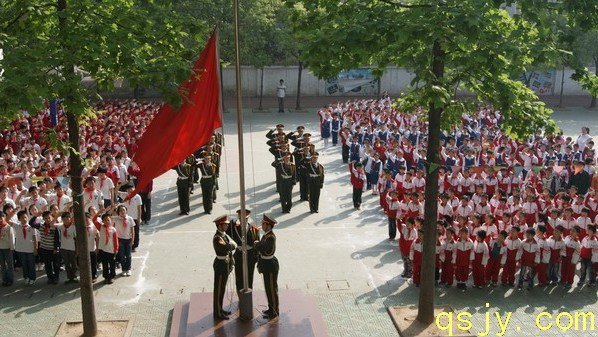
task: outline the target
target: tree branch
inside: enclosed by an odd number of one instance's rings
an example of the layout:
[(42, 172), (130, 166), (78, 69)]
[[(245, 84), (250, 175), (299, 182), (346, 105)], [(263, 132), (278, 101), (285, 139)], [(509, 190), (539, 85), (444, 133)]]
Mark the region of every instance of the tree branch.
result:
[(20, 19), (31, 11), (31, 9), (37, 9), (45, 7), (56, 7), (58, 6), (54, 3), (45, 3), (47, 4), (42, 4), (29, 6), (26, 10), (23, 11), (19, 14), (4, 27), (5, 29), (9, 29), (12, 25), (16, 24)]
[(401, 2), (396, 2), (389, 0), (379, 0), (382, 2), (395, 6), (402, 8), (430, 8), (434, 6), (431, 4), (412, 4), (412, 5), (400, 3)]

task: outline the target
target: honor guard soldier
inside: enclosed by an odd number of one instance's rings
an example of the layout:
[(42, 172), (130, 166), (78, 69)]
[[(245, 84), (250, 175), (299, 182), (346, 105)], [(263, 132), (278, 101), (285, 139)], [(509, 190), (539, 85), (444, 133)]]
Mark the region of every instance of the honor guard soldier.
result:
[(307, 166), (310, 162), (307, 156), (305, 155), (306, 149), (300, 147), (295, 149), (293, 153), (294, 161), (296, 165), (296, 179), (299, 183), (300, 189), (300, 201), (308, 201), (307, 172)]
[(283, 153), (288, 152), (289, 146), (288, 148), (288, 144), (284, 143), (283, 144), (276, 147), (271, 147), (269, 151), (274, 155), (275, 160), (280, 161), (282, 160), (283, 154)]
[(223, 309), (223, 301), (228, 277), (233, 268), (232, 252), (237, 248), (237, 244), (226, 234), (229, 224), (228, 216), (224, 215), (214, 219), (217, 229), (217, 230), (213, 238), (213, 246), (216, 256), (213, 263), (214, 275), (213, 309), (213, 316), (215, 320), (228, 320), (229, 318), (230, 312)]
[(224, 146), (224, 139), (222, 133), (218, 132), (213, 132), (214, 142), (220, 146), (220, 147)]
[(221, 143), (217, 142), (217, 137), (215, 132), (211, 137), (206, 146), (212, 146), (213, 151), (219, 155), (220, 157), (222, 153), (222, 147)]
[(207, 154), (203, 158), (202, 162), (198, 165), (201, 175), (200, 184), (202, 192), (202, 198), (204, 213), (210, 214), (212, 209), (213, 203), (215, 185), (216, 171), (216, 165), (213, 164), (211, 160), (211, 155)]
[(279, 269), (279, 265), (278, 261), (274, 255), (276, 250), (276, 237), (272, 230), (277, 222), (271, 217), (264, 214), (262, 222), (262, 228), (265, 232), (260, 241), (256, 241), (254, 244), (254, 248), (259, 253), (258, 270), (263, 276), (264, 280), (264, 284), (268, 302), (268, 310), (263, 312), (263, 318), (270, 319), (276, 318), (279, 314), (279, 309), (278, 286), (277, 281)]
[(316, 152), (311, 155), (310, 161), (306, 169), (309, 199), (310, 212), (314, 213), (318, 213), (319, 205), (320, 190), (323, 186), (324, 178), (324, 169), (322, 165), (318, 161), (319, 154)]
[(199, 176), (197, 165), (197, 157), (195, 154), (191, 154), (190, 156), (186, 158), (186, 163), (190, 165), (190, 177), (189, 182), (190, 194), (193, 194), (194, 188), (194, 184), (196, 183)]
[(282, 132), (280, 132), (276, 134), (275, 138), (269, 140), (265, 143), (268, 145), (272, 148), (280, 147), (286, 144), (288, 144), (288, 140), (286, 139), (286, 135)]
[(316, 154), (315, 145), (311, 143), (311, 134), (309, 133), (304, 133), (303, 138), (303, 146), (306, 147), (310, 155)]
[(191, 165), (185, 160), (174, 168), (178, 176), (177, 181), (177, 189), (180, 211), (179, 215), (188, 215), (190, 211), (190, 203), (189, 205), (192, 169)]
[[(243, 270), (242, 266), (243, 262), (242, 253), (242, 238), (241, 211), (240, 209), (236, 211), (237, 215), (237, 219), (233, 221), (227, 232), (228, 234), (238, 246), (234, 253), (235, 273), (236, 288), (238, 293), (244, 288), (243, 281)], [(254, 248), (254, 242), (260, 240), (259, 229), (254, 224), (250, 223), (250, 210), (245, 210), (247, 231), (246, 230), (247, 253), (248, 288), (252, 289), (253, 287), (254, 272), (258, 260), (258, 256), (257, 252)]]
[(278, 133), (283, 133), (284, 135), (284, 125), (282, 124), (277, 124), (276, 127), (276, 129), (272, 129), (268, 131), (268, 132), (266, 135), (267, 138), (271, 140), (275, 138), (276, 138)]
[(303, 138), (303, 135), (305, 127), (303, 126), (298, 126), (296, 130), (297, 131), (293, 131), (287, 134), (287, 138), (291, 140), (292, 141)]
[(211, 156), (211, 160), (212, 162), (215, 166), (215, 171), (214, 184), (215, 186), (213, 190), (214, 191), (213, 196), (213, 200), (215, 203), (217, 196), (217, 195), (216, 191), (219, 189), (218, 180), (220, 168), (221, 160), (220, 154), (215, 151), (212, 145), (209, 144), (205, 146), (205, 150), (206, 154)]
[(284, 152), (281, 161), (276, 161), (272, 163), (276, 170), (276, 182), (279, 193), (282, 210), (283, 213), (290, 213), (292, 206), (292, 190), (295, 183), (296, 169), (295, 165), (291, 161), (291, 152)]

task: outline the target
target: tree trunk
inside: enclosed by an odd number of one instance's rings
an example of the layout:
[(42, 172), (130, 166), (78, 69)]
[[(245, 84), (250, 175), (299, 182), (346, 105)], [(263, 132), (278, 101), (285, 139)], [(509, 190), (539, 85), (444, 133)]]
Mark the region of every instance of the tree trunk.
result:
[(561, 108), (563, 108), (563, 96), (564, 88), (565, 70), (565, 66), (563, 63), (561, 82), (559, 100), (559, 104), (557, 105)]
[(297, 88), (296, 101), (296, 105), (295, 109), (297, 110), (301, 110), (301, 100), (300, 102), (301, 96), (301, 85), (303, 66), (303, 62), (300, 61), (298, 67), (298, 77)]
[[(80, 272), (80, 288), (84, 336), (97, 336), (97, 325), (92, 284), (90, 257), (88, 246), (87, 226), (83, 206), (83, 196), (81, 172), (82, 172), (82, 160), (80, 155), (79, 134), (79, 125), (77, 117), (77, 112), (69, 108), (69, 104), (74, 107), (82, 104), (76, 104), (77, 97), (68, 93), (64, 98), (68, 128), (69, 144), (69, 171), (73, 202), (73, 215), (76, 231), (76, 250), (78, 257), (78, 265)], [(67, 15), (63, 15), (59, 17), (59, 27), (62, 46), (67, 52), (65, 55), (69, 55), (68, 51), (70, 46), (67, 42), (68, 36)], [(77, 83), (74, 65), (65, 59), (64, 69), (65, 83)], [(65, 14), (67, 10), (67, 0), (57, 0), (57, 11)]]
[(261, 110), (263, 109), (263, 92), (264, 74), (264, 69), (262, 66), (261, 71), (261, 75), (260, 88), (260, 92), (259, 105), (258, 109)]
[[(590, 104), (589, 108), (595, 108), (596, 106), (596, 96), (592, 95), (591, 103)], [(598, 76), (598, 59), (595, 59), (595, 75)]]
[(77, 242), (76, 249), (78, 257), (78, 265), (80, 273), (80, 287), (83, 323), (85, 336), (95, 336), (97, 333), (97, 325), (92, 283), (91, 266), (89, 250), (89, 245), (87, 233), (87, 225), (83, 208), (82, 185), (82, 180), (81, 175), (82, 169), (81, 158), (79, 154), (79, 126), (75, 114), (67, 110), (66, 114), (68, 123), (69, 143), (70, 148), (69, 159), (70, 178), (73, 200), (73, 214), (76, 230), (76, 234)]
[(381, 80), (382, 76), (380, 76), (377, 80), (377, 98), (380, 99), (381, 95)]
[[(422, 323), (427, 324), (434, 323), (435, 270), (435, 262), (436, 240), (437, 235), (436, 228), (438, 201), (439, 157), (439, 146), (440, 120), (443, 109), (434, 106), (433, 102), (429, 102), (429, 122), (427, 152), (427, 170), (425, 190), (425, 202), (423, 231), (424, 231), (419, 302), (417, 320)], [(433, 45), (431, 68), (439, 84), (444, 76), (444, 52), (438, 40), (436, 40)]]

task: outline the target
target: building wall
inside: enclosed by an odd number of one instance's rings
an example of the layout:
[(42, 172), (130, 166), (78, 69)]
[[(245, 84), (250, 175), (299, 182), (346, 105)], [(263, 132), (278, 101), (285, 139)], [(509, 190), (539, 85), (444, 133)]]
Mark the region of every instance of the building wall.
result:
[[(295, 95), (297, 90), (298, 66), (270, 66), (263, 69), (264, 78), (263, 89), (264, 96), (274, 96), (276, 92), (276, 88), (280, 79), (284, 79), (287, 90), (287, 95)], [(388, 91), (390, 95), (397, 96), (406, 90), (414, 76), (413, 74), (402, 68), (392, 67), (388, 67), (381, 79), (381, 92)], [(259, 96), (260, 83), (262, 69), (256, 69), (250, 66), (242, 66), (241, 76), (243, 96)], [(326, 81), (318, 79), (308, 69), (304, 69), (302, 75), (301, 91), (303, 96), (326, 96)], [(563, 89), (564, 95), (587, 95), (588, 93), (576, 82), (570, 79), (570, 75), (574, 72), (570, 69), (565, 69), (565, 75)], [(223, 70), (223, 82), (225, 94), (232, 94), (235, 90), (235, 80), (234, 67), (228, 67)], [(551, 89), (538, 95), (558, 95), (560, 91), (562, 70), (556, 70), (552, 79), (553, 84)], [(595, 71), (591, 67), (589, 71)]]
[[(287, 90), (287, 95), (296, 95), (298, 72), (298, 66), (270, 66), (263, 69), (264, 80), (263, 87), (264, 97), (275, 96), (278, 83), (280, 79), (284, 79)], [(389, 66), (381, 78), (380, 85), (381, 92), (387, 91), (392, 96), (397, 96), (406, 91), (414, 75), (405, 69)], [(241, 76), (243, 96), (252, 97), (259, 97), (262, 69), (256, 69), (250, 66), (242, 66)], [(303, 96), (327, 96), (326, 81), (318, 79), (308, 69), (304, 69), (302, 75), (301, 91)], [(548, 71), (552, 76), (548, 79), (541, 77), (540, 83), (548, 84), (550, 88), (545, 88), (540, 92), (536, 90), (540, 96), (558, 96), (560, 92), (563, 71), (561, 69)], [(571, 69), (565, 69), (565, 74), (563, 88), (563, 94), (567, 96), (590, 95), (578, 83), (570, 79), (573, 72)], [(233, 95), (235, 91), (235, 78), (234, 67), (228, 67), (223, 70), (222, 78), (225, 95)], [(133, 90), (125, 82), (124, 86), (111, 92), (102, 92), (103, 96), (114, 98), (120, 97), (125, 98), (133, 96)], [(142, 88), (140, 92), (141, 97), (159, 97), (158, 93), (150, 88)], [(360, 93), (346, 92), (342, 96), (360, 96)], [(93, 88), (93, 79), (85, 78), (89, 86)], [(460, 94), (467, 94), (460, 90)], [(589, 69), (593, 72), (594, 68)]]

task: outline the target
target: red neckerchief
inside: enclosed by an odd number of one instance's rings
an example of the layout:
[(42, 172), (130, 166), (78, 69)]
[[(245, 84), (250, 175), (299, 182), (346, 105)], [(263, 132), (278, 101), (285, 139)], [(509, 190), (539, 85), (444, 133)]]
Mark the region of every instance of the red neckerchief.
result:
[(68, 234), (68, 232), (67, 231), (70, 226), (71, 225), (66, 226), (68, 225), (64, 224), (63, 236), (66, 238)]
[(109, 227), (106, 225), (104, 225), (105, 233), (105, 244), (107, 245), (109, 241)]
[(127, 227), (126, 216), (123, 216), (123, 220), (122, 225), (123, 225), (123, 229), (126, 229)]
[(88, 202), (91, 202), (93, 198), (94, 194), (95, 188), (93, 187), (91, 188), (85, 188), (85, 192), (88, 192), (89, 194), (89, 198)]
[(59, 208), (60, 210), (60, 203), (62, 196), (57, 196), (57, 205)]
[(100, 180), (100, 184), (99, 189), (101, 190), (103, 188), (104, 182), (106, 179), (106, 177), (105, 177), (101, 179)]
[(49, 234), (50, 226), (50, 225), (44, 222), (44, 234), (47, 235)]
[(27, 235), (27, 225), (25, 224), (23, 224), (22, 227), (23, 238), (26, 239)]

